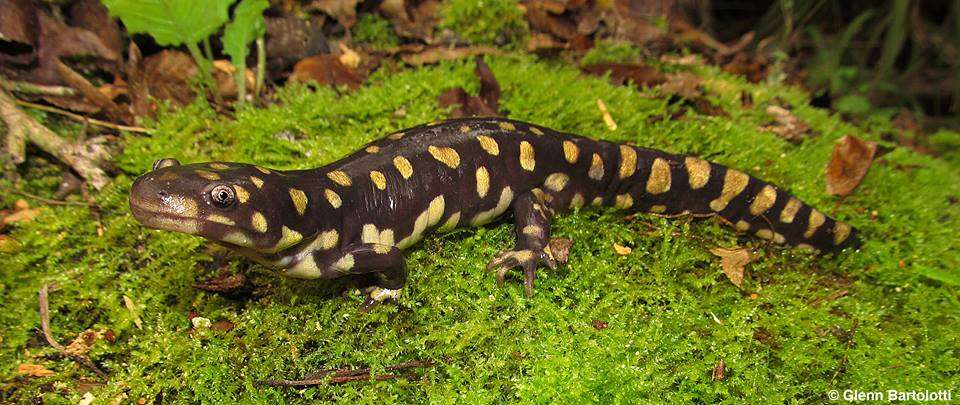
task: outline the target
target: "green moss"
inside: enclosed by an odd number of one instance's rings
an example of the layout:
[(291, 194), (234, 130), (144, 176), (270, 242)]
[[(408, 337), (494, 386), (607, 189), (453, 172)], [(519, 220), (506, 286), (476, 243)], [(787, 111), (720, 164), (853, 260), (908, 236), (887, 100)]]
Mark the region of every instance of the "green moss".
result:
[(452, 30), (462, 38), (472, 43), (477, 44), (507, 45), (513, 47), (517, 47), (523, 44), (529, 34), (529, 28), (518, 2), (514, 0), (449, 0), (442, 5), (440, 9), (441, 20), (440, 28)]
[(360, 16), (356, 24), (353, 28), (354, 39), (359, 42), (368, 44), (376, 48), (385, 48), (398, 45), (400, 40), (395, 33), (391, 22), (377, 14), (367, 13)]
[[(453, 63), (396, 73), (376, 72), (368, 87), (346, 94), (300, 87), (283, 88), (277, 105), (239, 110), (234, 120), (217, 116), (201, 105), (161, 114), (152, 137), (127, 136), (117, 181), (95, 197), (102, 208), (97, 216), (84, 207), (45, 207), (37, 220), (16, 226), (11, 235), (24, 245), (16, 254), (0, 254), (0, 360), (1, 400), (77, 402), (82, 379), (92, 374), (42, 343), (36, 306), (37, 289), (49, 281), (61, 286), (51, 294), (52, 334), (65, 343), (85, 329), (115, 332), (116, 342), (98, 341), (89, 355), (111, 373), (111, 381), (91, 392), (103, 402), (118, 398), (191, 402), (313, 402), (317, 401), (394, 402), (633, 402), (644, 399), (672, 402), (825, 402), (828, 390), (947, 389), (960, 384), (958, 272), (960, 245), (954, 230), (960, 228), (960, 174), (956, 165), (897, 146), (810, 105), (800, 89), (751, 84), (709, 68), (697, 68), (713, 101), (728, 111), (730, 118), (687, 114), (680, 120), (654, 120), (676, 110), (650, 90), (611, 86), (600, 78), (582, 77), (575, 68), (538, 62), (530, 57), (506, 56), (488, 60), (503, 89), (502, 105), (512, 117), (591, 136), (698, 155), (739, 168), (783, 186), (805, 200), (862, 229), (865, 241), (861, 251), (823, 257), (742, 237), (713, 220), (696, 221), (584, 211), (559, 217), (553, 233), (574, 240), (569, 264), (556, 271), (541, 271), (535, 297), (526, 298), (516, 275), (502, 288), (482, 268), (496, 252), (512, 245), (513, 231), (508, 222), (429, 238), (408, 254), (410, 281), (400, 305), (380, 308), (370, 315), (356, 312), (361, 297), (339, 284), (284, 279), (233, 255), (224, 261), (229, 270), (248, 273), (256, 287), (252, 296), (238, 299), (202, 292), (190, 285), (218, 274), (218, 251), (192, 236), (146, 230), (129, 216), (126, 199), (131, 181), (158, 157), (172, 156), (184, 161), (237, 160), (286, 169), (315, 167), (332, 161), (367, 142), (395, 130), (442, 118), (435, 97), (455, 85), (477, 91), (472, 62)], [(842, 200), (824, 194), (823, 170), (835, 140), (847, 133), (878, 141), (891, 150), (878, 158), (856, 193)], [(324, 368), (370, 364), (376, 369), (410, 359), (436, 359), (439, 365), (401, 380), (301, 389), (255, 388), (253, 380), (300, 377)], [(774, 100), (792, 103), (795, 114), (814, 128), (819, 135), (795, 146), (757, 128), (769, 120), (763, 109)], [(741, 290), (727, 282), (709, 248), (739, 245), (757, 251)], [(55, 169), (34, 163), (30, 191), (50, 194), (55, 187)], [(233, 331), (191, 330), (189, 312), (235, 324)], [(19, 363), (42, 364), (56, 374), (39, 380), (16, 375)], [(602, 97), (620, 129), (609, 132), (595, 106)], [(714, 382), (710, 373), (721, 359), (727, 364), (724, 380)], [(738, 97), (743, 90), (753, 94), (754, 108), (742, 108)], [(633, 254), (621, 257), (611, 249), (614, 243), (633, 247)], [(0, 208), (11, 206), (13, 198), (0, 195)], [(598, 330), (594, 319), (609, 325)]]
[(601, 40), (596, 42), (595, 46), (586, 53), (581, 61), (581, 65), (586, 65), (600, 63), (625, 63), (636, 62), (639, 58), (642, 50), (631, 43), (623, 41), (607, 40)]

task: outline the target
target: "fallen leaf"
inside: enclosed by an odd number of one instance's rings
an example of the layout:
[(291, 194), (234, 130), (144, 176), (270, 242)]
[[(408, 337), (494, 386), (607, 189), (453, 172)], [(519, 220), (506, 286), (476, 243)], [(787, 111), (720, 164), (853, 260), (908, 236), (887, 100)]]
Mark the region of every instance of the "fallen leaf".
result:
[(230, 274), (226, 271), (214, 278), (192, 284), (194, 288), (205, 291), (220, 293), (232, 293), (237, 292), (243, 289), (251, 287), (249, 279), (241, 273), (235, 274)]
[(524, 3), (526, 11), (525, 15), (531, 29), (551, 34), (559, 38), (566, 40), (570, 40), (579, 35), (577, 28), (577, 24), (568, 16), (561, 15), (565, 10), (564, 4), (553, 0), (529, 0)]
[(671, 0), (649, 1), (617, 0), (598, 2), (596, 7), (601, 8), (599, 18), (608, 28), (613, 38), (630, 41), (640, 46), (644, 46), (663, 37), (667, 34), (663, 29), (654, 24), (653, 20), (670, 20), (671, 11), (675, 6), (675, 2)]
[(36, 18), (37, 7), (36, 3), (30, 0), (10, 0), (3, 3), (3, 11), (0, 15), (0, 50), (0, 61), (6, 61), (23, 65), (28, 64), (35, 56), (34, 52), (38, 33)]
[(560, 50), (565, 48), (565, 44), (556, 40), (550, 35), (538, 32), (532, 32), (525, 46), (527, 52), (532, 53), (542, 53)]
[(99, 338), (100, 334), (91, 330), (87, 330), (80, 333), (71, 343), (67, 345), (65, 349), (68, 354), (76, 356), (82, 356), (89, 352), (91, 348), (98, 338)]
[(359, 54), (342, 43), (339, 43), (338, 46), (341, 52), (339, 59), (342, 64), (355, 70), (360, 64), (360, 58)]
[(666, 75), (666, 80), (660, 86), (660, 90), (665, 93), (688, 99), (693, 99), (702, 96), (704, 92), (702, 85), (702, 80), (695, 74), (687, 72), (681, 72)]
[(302, 60), (295, 65), (289, 80), (306, 83), (312, 81), (320, 84), (334, 87), (345, 86), (354, 89), (359, 88), (363, 80), (354, 70), (342, 64), (338, 58), (329, 54), (322, 54), (309, 57)]
[[(219, 91), (224, 98), (234, 98), (238, 96), (238, 91), (234, 74), (236, 71), (236, 66), (232, 64), (229, 60), (216, 60), (212, 63), (214, 68), (213, 75)], [(244, 79), (249, 90), (255, 86), (255, 76), (251, 69), (244, 69)]]
[(452, 108), (450, 116), (456, 118), (470, 116), (499, 116), (500, 87), (494, 75), (479, 55), (475, 60), (475, 73), (478, 77), (480, 82), (479, 96), (471, 96), (461, 87), (446, 90), (438, 96), (438, 104), (442, 109)]
[(40, 209), (23, 209), (14, 212), (0, 219), (0, 223), (5, 225), (19, 222), (22, 223), (29, 222), (36, 218), (40, 213)]
[(315, 8), (336, 19), (344, 28), (349, 29), (356, 23), (357, 12), (356, 11), (359, 0), (313, 0), (306, 8)]
[(18, 211), (25, 210), (30, 208), (29, 204), (26, 200), (22, 199), (19, 199), (14, 202), (14, 211)]
[(235, 324), (227, 320), (221, 320), (214, 322), (210, 325), (210, 329), (228, 332), (235, 328)]
[(437, 13), (441, 2), (437, 0), (428, 0), (415, 2), (411, 4), (404, 0), (385, 0), (380, 3), (379, 10), (393, 23), (395, 32), (401, 37), (419, 39), (427, 43), (433, 43), (432, 36), (436, 25), (439, 21)]
[(265, 21), (267, 60), (267, 73), (276, 76), (281, 72), (288, 72), (293, 65), (307, 57), (313, 55), (329, 53), (331, 49), (323, 32), (324, 17), (315, 15), (308, 19), (304, 19), (292, 15), (283, 17), (265, 17)]
[(118, 55), (123, 51), (123, 44), (120, 31), (117, 22), (109, 13), (107, 9), (100, 0), (78, 0), (71, 4), (69, 10), (69, 19), (71, 26), (86, 29), (93, 33), (114, 53)]
[(592, 322), (593, 327), (598, 330), (604, 330), (604, 329), (608, 328), (608, 323), (601, 320), (595, 319)]
[(441, 61), (460, 59), (480, 55), (490, 54), (495, 55), (501, 52), (495, 48), (482, 46), (452, 48), (445, 46), (436, 46), (428, 48), (416, 53), (402, 53), (400, 56), (405, 63), (415, 66), (437, 63)]
[(608, 110), (605, 104), (599, 97), (596, 101), (598, 108), (602, 114), (602, 118), (607, 127), (610, 131), (614, 131), (618, 128), (617, 124)]
[(568, 262), (570, 249), (573, 243), (571, 239), (565, 238), (551, 238), (548, 244), (548, 247), (553, 257), (560, 265)]
[(45, 377), (53, 375), (54, 373), (53, 371), (46, 369), (43, 365), (24, 363), (18, 365), (17, 373), (25, 375), (31, 377)]
[(108, 66), (119, 59), (119, 54), (115, 52), (95, 34), (88, 30), (64, 25), (42, 12), (38, 12), (37, 17), (40, 29), (37, 51), (37, 67), (26, 74), (25, 79), (41, 84), (61, 85), (66, 83), (60, 76), (56, 68), (56, 63), (62, 58), (81, 56), (108, 62), (103, 66)]
[(632, 253), (632, 248), (615, 243), (614, 242), (613, 247), (615, 252), (619, 255), (628, 255)]
[(847, 135), (838, 140), (834, 147), (832, 155), (826, 167), (826, 192), (830, 195), (846, 196), (850, 194), (860, 183), (867, 173), (870, 167), (877, 148), (877, 142), (865, 141), (851, 135)]
[(666, 76), (650, 66), (639, 64), (603, 63), (592, 64), (581, 67), (581, 71), (590, 75), (601, 76), (609, 73), (611, 82), (617, 85), (625, 85), (631, 82), (640, 87), (650, 87), (658, 85), (666, 81)]
[(186, 53), (174, 50), (164, 50), (144, 59), (142, 66), (142, 78), (147, 89), (146, 93), (153, 97), (163, 100), (169, 100), (179, 105), (189, 104), (195, 97), (195, 93), (189, 84), (189, 78), (199, 73), (197, 66), (191, 57)]
[(750, 263), (752, 259), (750, 254), (747, 249), (740, 248), (732, 249), (722, 248), (718, 247), (710, 250), (711, 253), (721, 258), (721, 267), (724, 273), (731, 282), (738, 287), (741, 286), (744, 275), (744, 269), (746, 265)]
[(797, 143), (810, 134), (810, 126), (798, 119), (788, 110), (782, 107), (775, 105), (767, 106), (766, 112), (775, 120), (774, 124), (762, 126), (760, 130), (774, 133), (784, 139), (791, 142)]
[(723, 380), (725, 376), (725, 362), (721, 359), (715, 366), (712, 373), (712, 379), (716, 381)]

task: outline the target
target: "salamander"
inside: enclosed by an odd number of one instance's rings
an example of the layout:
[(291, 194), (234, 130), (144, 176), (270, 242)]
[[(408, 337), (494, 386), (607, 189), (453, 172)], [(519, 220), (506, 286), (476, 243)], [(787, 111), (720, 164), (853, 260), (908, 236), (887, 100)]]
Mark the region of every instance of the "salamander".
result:
[(582, 137), (523, 122), (498, 118), (466, 118), (424, 125), (390, 134), (337, 161), (316, 169), (280, 171), (249, 164), (220, 162), (183, 164), (171, 158), (157, 160), (152, 170), (136, 179), (132, 186), (129, 201), (133, 216), (147, 227), (196, 235), (215, 241), (285, 275), (304, 279), (335, 278), (351, 274), (366, 274), (372, 278), (367, 305), (397, 297), (407, 278), (403, 252), (431, 233), (487, 224), (511, 211), (516, 227), (516, 245), (494, 257), (487, 267), (496, 271), (500, 282), (510, 269), (519, 268), (523, 271), (526, 294), (532, 294), (537, 267), (556, 265), (548, 244), (552, 216), (575, 207), (605, 207), (664, 215), (718, 216), (738, 230), (777, 243), (829, 251), (843, 248), (857, 239), (855, 228), (835, 220), (779, 188), (737, 170), (694, 157)]

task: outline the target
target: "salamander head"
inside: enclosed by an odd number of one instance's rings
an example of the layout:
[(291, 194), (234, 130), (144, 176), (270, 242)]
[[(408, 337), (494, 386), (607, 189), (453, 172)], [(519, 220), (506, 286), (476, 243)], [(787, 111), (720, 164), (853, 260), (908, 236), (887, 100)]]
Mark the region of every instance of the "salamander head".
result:
[(132, 215), (147, 227), (193, 234), (219, 242), (237, 250), (270, 253), (286, 248), (300, 241), (303, 236), (284, 225), (290, 213), (296, 211), (286, 179), (282, 175), (260, 167), (246, 164), (216, 162), (182, 165), (175, 159), (168, 158), (155, 161), (153, 170), (139, 177), (132, 186), (129, 201)]

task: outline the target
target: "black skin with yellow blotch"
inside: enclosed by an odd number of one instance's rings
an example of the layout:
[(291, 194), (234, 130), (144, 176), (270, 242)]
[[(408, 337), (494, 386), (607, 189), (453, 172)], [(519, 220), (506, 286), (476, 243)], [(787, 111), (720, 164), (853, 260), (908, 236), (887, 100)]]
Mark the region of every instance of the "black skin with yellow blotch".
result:
[(496, 118), (467, 118), (420, 126), (389, 135), (334, 163), (312, 170), (278, 171), (247, 164), (218, 162), (183, 165), (173, 159), (157, 160), (154, 170), (135, 180), (129, 202), (134, 216), (148, 227), (190, 233), (215, 241), (289, 276), (305, 278), (334, 278), (349, 274), (371, 274), (376, 277), (367, 304), (396, 296), (406, 279), (402, 252), (431, 232), (487, 223), (510, 211), (515, 216), (517, 240), (515, 248), (502, 253), (489, 262), (501, 281), (509, 268), (523, 269), (527, 294), (532, 293), (535, 271), (541, 264), (555, 266), (548, 245), (552, 215), (579, 206), (599, 206), (666, 215), (718, 216), (741, 231), (775, 242), (832, 251), (856, 241), (856, 231), (848, 225), (834, 220), (777, 188), (742, 172), (692, 157), (586, 138), (518, 121)]

